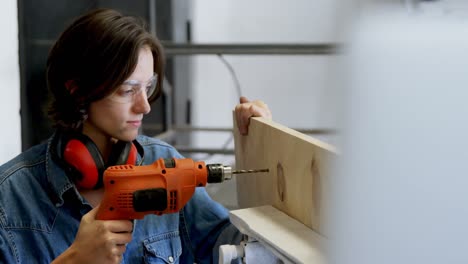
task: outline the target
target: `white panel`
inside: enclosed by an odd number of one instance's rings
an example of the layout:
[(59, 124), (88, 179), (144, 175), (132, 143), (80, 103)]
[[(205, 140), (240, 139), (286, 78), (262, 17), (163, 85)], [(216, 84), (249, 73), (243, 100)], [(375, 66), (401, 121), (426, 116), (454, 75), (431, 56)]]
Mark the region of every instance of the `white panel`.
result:
[(2, 7), (0, 10), (0, 32), (2, 32), (2, 40), (0, 43), (0, 78), (2, 82), (0, 89), (1, 94), (0, 99), (0, 121), (1, 125), (0, 140), (0, 164), (5, 162), (21, 152), (21, 142), (20, 107), (20, 82), (19, 75), (18, 40), (18, 20), (17, 1), (2, 1)]

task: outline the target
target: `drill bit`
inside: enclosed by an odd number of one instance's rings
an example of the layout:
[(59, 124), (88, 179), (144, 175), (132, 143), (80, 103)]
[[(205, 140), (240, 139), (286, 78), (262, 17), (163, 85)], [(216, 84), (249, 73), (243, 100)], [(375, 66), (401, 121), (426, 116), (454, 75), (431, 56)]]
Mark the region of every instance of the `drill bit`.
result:
[(234, 170), (233, 169), (232, 174), (239, 174), (252, 173), (269, 172), (269, 169), (254, 169), (250, 170)]
[(231, 166), (225, 166), (221, 164), (207, 164), (206, 166), (208, 171), (208, 175), (207, 180), (208, 183), (219, 183), (224, 181), (225, 180), (230, 180), (234, 174), (256, 173), (265, 172), (269, 172), (269, 169), (244, 170), (233, 170)]

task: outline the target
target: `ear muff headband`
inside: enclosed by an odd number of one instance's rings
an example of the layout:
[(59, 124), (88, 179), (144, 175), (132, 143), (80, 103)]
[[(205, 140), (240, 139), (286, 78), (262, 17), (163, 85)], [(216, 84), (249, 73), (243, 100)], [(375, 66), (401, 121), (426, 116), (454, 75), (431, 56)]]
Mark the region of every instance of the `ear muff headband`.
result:
[(138, 153), (137, 149), (134, 144), (136, 143), (134, 143), (122, 141), (118, 141), (112, 148), (111, 153), (109, 157), (107, 162), (108, 166), (117, 165), (131, 164), (135, 164), (137, 160), (137, 153)]

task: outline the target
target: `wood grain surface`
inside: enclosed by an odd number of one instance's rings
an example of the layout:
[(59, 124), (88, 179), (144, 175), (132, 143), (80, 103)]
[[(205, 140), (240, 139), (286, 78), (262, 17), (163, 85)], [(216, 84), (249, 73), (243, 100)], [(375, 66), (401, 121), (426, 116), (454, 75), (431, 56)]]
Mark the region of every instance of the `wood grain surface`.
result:
[(328, 204), (327, 194), (328, 196), (329, 165), (337, 154), (336, 149), (330, 145), (264, 118), (251, 118), (248, 135), (240, 135), (234, 117), (234, 130), (236, 165), (236, 169), (269, 169), (269, 173), (243, 174), (236, 176), (238, 201), (240, 209), (265, 205), (271, 205), (319, 233), (325, 236), (326, 212)]

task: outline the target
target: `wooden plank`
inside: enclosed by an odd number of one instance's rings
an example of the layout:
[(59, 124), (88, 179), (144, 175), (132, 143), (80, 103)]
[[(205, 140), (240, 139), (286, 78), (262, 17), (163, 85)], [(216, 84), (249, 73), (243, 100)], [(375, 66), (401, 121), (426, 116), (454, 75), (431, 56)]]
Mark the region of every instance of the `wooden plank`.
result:
[(330, 145), (269, 120), (262, 118), (251, 118), (248, 136), (239, 135), (234, 117), (234, 130), (236, 161), (236, 169), (256, 169), (269, 168), (269, 173), (263, 173), (240, 175), (236, 177), (239, 208), (242, 208), (271, 205), (321, 234), (325, 235), (325, 218), (328, 201), (326, 197), (328, 186), (329, 164), (337, 153), (334, 147)]
[(230, 212), (230, 220), (242, 233), (254, 238), (271, 251), (285, 263), (295, 263), (322, 264), (326, 263), (326, 239), (303, 224), (275, 208), (271, 206), (258, 207), (235, 210)]

